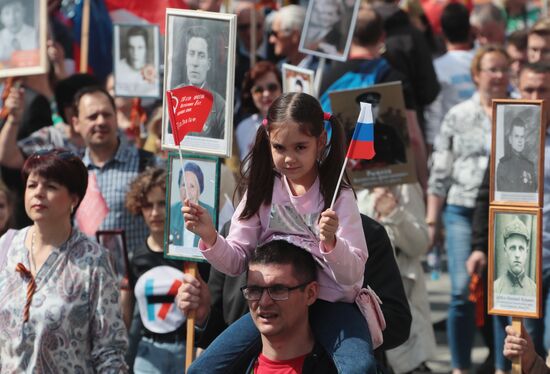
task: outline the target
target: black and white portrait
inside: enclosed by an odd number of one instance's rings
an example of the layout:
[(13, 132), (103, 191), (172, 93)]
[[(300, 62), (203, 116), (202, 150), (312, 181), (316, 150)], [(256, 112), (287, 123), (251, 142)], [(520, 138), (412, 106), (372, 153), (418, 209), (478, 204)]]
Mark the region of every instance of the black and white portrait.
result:
[(355, 21), (360, 2), (357, 0), (311, 0), (308, 6), (305, 22), (300, 43), (300, 49), (302, 52), (312, 54), (331, 59), (342, 61), (346, 61), (355, 25)]
[(169, 189), (167, 193), (167, 213), (168, 221), (165, 226), (166, 250), (166, 255), (172, 257), (180, 259), (189, 259), (195, 261), (204, 259), (198, 248), (199, 237), (184, 227), (184, 218), (181, 211), (185, 198), (201, 206), (208, 212), (212, 219), (215, 227), (217, 220), (217, 207), (219, 192), (219, 164), (217, 158), (205, 156), (194, 156), (184, 155), (183, 165), (177, 153), (170, 153), (169, 158)]
[(137, 24), (131, 25), (115, 24), (113, 33), (114, 59), (115, 95), (120, 96), (160, 98), (159, 63), (159, 31), (158, 26)]
[(536, 262), (537, 258), (537, 214), (530, 214), (499, 212), (494, 212), (493, 229), (493, 275), (492, 280), (493, 288), (493, 307), (500, 310), (508, 310), (524, 312), (536, 312), (537, 278)]
[(293, 65), (288, 64), (284, 63), (282, 67), (283, 85), (283, 92), (301, 92), (316, 96), (314, 85), (314, 71), (309, 69), (300, 68)]
[(128, 278), (129, 272), (129, 264), (125, 236), (125, 232), (122, 230), (106, 230), (104, 231), (97, 231), (96, 236), (99, 243), (108, 250), (109, 255), (117, 280), (121, 283), (124, 278)]
[(540, 105), (507, 104), (498, 104), (496, 112), (495, 143), (494, 155), (495, 169), (494, 180), (495, 200), (525, 203), (533, 203), (538, 202), (539, 170), (539, 158), (541, 127), (541, 114)]
[[(214, 154), (222, 156), (229, 156), (231, 148), (232, 135), (234, 61), (236, 30), (235, 15), (177, 10), (168, 11), (165, 59), (165, 91), (191, 85), (209, 91), (213, 97), (212, 108), (201, 132), (190, 132), (181, 144), (182, 149), (201, 153)], [(163, 146), (170, 148), (175, 148), (167, 115), (164, 115)], [(165, 114), (167, 109), (165, 100)]]
[(46, 2), (38, 0), (0, 0), (0, 77), (6, 76), (23, 75), (41, 73), (46, 71)]

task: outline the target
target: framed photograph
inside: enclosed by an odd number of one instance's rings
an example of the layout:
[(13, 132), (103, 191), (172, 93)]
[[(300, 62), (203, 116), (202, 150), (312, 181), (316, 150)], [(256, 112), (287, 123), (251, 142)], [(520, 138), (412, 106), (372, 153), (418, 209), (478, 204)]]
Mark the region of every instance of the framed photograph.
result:
[(306, 17), (300, 40), (299, 50), (303, 53), (311, 54), (339, 61), (346, 61), (348, 55), (355, 26), (356, 19), (360, 4), (360, 0), (310, 0), (306, 13)]
[(401, 83), (397, 82), (391, 82), (358, 89), (336, 91), (329, 93), (333, 112), (342, 122), (349, 142), (353, 134), (360, 111), (360, 102), (367, 102), (372, 104), (374, 127), (374, 145), (376, 154), (372, 160), (350, 160), (348, 164), (353, 186), (360, 188), (365, 188), (417, 182), (413, 153), (410, 142), (406, 120), (406, 112)]
[[(216, 155), (222, 157), (230, 157), (232, 149), (233, 119), (233, 102), (236, 38), (236, 15), (230, 14), (173, 9), (167, 9), (166, 22), (164, 91), (190, 85), (196, 86), (211, 92), (213, 96), (213, 105), (202, 131), (189, 133), (180, 144), (183, 150), (195, 153)], [(167, 100), (163, 94), (163, 120), (162, 145), (164, 149), (176, 149), (169, 120)]]
[(541, 230), (542, 214), (540, 209), (532, 208), (490, 207), (489, 229), (488, 288), (488, 313), (518, 317), (541, 318), (541, 295), (542, 288), (541, 265)]
[(108, 250), (113, 268), (120, 284), (125, 278), (127, 279), (129, 275), (129, 264), (128, 255), (124, 230), (108, 230), (100, 231), (102, 230), (96, 232), (97, 241)]
[(1, 0), (0, 5), (0, 77), (21, 76), (47, 73), (46, 39), (47, 35), (47, 2), (42, 0)]
[(283, 92), (301, 92), (306, 93), (313, 96), (316, 96), (314, 84), (314, 71), (309, 69), (300, 68), (290, 64), (284, 63), (282, 67), (283, 85)]
[(160, 98), (161, 88), (159, 76), (160, 65), (159, 58), (160, 54), (159, 29), (158, 25), (138, 24), (113, 24), (113, 32), (114, 80), (115, 84), (114, 88), (116, 96), (138, 97), (149, 98)]
[(541, 207), (543, 198), (544, 156), (545, 133), (546, 123), (544, 105), (542, 100), (493, 100), (493, 115), (490, 190), (491, 204), (498, 205), (532, 206)]
[(214, 227), (217, 227), (217, 214), (218, 210), (219, 190), (220, 163), (218, 157), (191, 155), (183, 155), (183, 165), (178, 154), (174, 152), (169, 154), (168, 161), (167, 189), (166, 198), (167, 220), (165, 226), (165, 257), (183, 260), (200, 262), (206, 260), (198, 248), (199, 237), (185, 228), (183, 216), (181, 212), (184, 199), (189, 195), (189, 199), (207, 210), (213, 221)]

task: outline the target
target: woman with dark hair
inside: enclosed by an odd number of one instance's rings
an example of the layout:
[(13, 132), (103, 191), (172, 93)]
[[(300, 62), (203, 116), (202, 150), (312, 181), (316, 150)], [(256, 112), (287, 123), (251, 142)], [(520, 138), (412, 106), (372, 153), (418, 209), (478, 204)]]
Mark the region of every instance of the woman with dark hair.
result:
[(242, 105), (241, 110), (250, 115), (240, 122), (237, 127), (235, 133), (241, 162), (253, 147), (256, 131), (266, 116), (268, 110), (272, 103), (282, 92), (282, 81), (281, 74), (277, 67), (272, 63), (268, 61), (261, 61), (256, 64), (247, 72), (243, 83), (242, 98)]
[(54, 150), (46, 152), (38, 152), (29, 157), (23, 166), (22, 175), (25, 188), (25, 211), (34, 224), (19, 231), (10, 230), (0, 238), (0, 314), (2, 321), (0, 332), (0, 372), (79, 372), (83, 373), (104, 372), (127, 372), (124, 356), (127, 346), (127, 338), (118, 303), (118, 289), (108, 255), (100, 245), (92, 241), (72, 226), (72, 217), (86, 193), (88, 176), (87, 169), (79, 158), (66, 150)]

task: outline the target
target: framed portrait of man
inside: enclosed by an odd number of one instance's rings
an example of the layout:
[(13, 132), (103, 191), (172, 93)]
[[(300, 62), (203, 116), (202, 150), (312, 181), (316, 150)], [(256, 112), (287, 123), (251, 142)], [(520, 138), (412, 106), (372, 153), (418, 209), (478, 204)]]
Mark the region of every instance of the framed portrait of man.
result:
[(101, 230), (96, 232), (97, 241), (108, 250), (111, 263), (119, 284), (129, 277), (129, 264), (128, 255), (124, 230)]
[(305, 22), (302, 31), (299, 48), (301, 52), (340, 61), (346, 61), (348, 55), (355, 26), (355, 22), (360, 4), (360, 0), (310, 0), (307, 9)]
[[(190, 132), (180, 144), (182, 150), (196, 153), (216, 155), (222, 157), (230, 157), (231, 153), (233, 128), (233, 91), (234, 83), (236, 32), (236, 15), (230, 14), (172, 9), (168, 9), (166, 18), (165, 61), (164, 91), (187, 86), (194, 86), (210, 92), (213, 97), (212, 107), (201, 132)], [(176, 149), (169, 120), (167, 100), (164, 94), (163, 101), (163, 120), (162, 145), (164, 149)]]
[(541, 224), (542, 218), (540, 208), (522, 208), (500, 207), (490, 207), (489, 235), (488, 282), (488, 313), (519, 317), (539, 318), (541, 310)]
[(417, 178), (413, 155), (406, 120), (406, 114), (401, 82), (391, 82), (358, 89), (334, 91), (329, 94), (333, 113), (343, 123), (348, 142), (351, 141), (360, 111), (360, 102), (371, 103), (374, 125), (374, 140), (375, 156), (369, 160), (348, 160), (348, 171), (354, 187), (366, 188), (416, 182)]
[(181, 210), (184, 202), (187, 198), (192, 202), (199, 205), (206, 210), (212, 219), (214, 227), (217, 227), (217, 221), (220, 167), (219, 158), (210, 156), (188, 155), (183, 155), (183, 165), (178, 153), (170, 152), (168, 159), (168, 174), (166, 200), (167, 218), (165, 228), (165, 257), (198, 262), (206, 260), (198, 248), (199, 237), (185, 228), (185, 222)]
[(491, 205), (541, 206), (543, 194), (544, 152), (546, 119), (544, 119), (543, 100), (493, 100), (493, 107), (492, 150), (491, 155)]
[(47, 2), (42, 0), (0, 0), (0, 77), (19, 76), (47, 73), (46, 39), (47, 35)]
[(313, 96), (316, 96), (314, 84), (314, 71), (309, 69), (301, 68), (295, 66), (290, 64), (284, 63), (282, 67), (283, 85), (283, 92), (301, 92), (306, 93)]
[(118, 96), (152, 98), (160, 98), (161, 88), (159, 76), (160, 63), (159, 60), (160, 51), (159, 32), (159, 27), (155, 25), (139, 24), (114, 24), (113, 28), (114, 84), (115, 95)]

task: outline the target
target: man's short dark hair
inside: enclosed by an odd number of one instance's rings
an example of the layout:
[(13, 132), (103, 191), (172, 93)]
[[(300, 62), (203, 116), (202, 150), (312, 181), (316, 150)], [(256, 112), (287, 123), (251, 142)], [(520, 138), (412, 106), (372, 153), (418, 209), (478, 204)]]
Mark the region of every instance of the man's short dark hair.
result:
[(55, 99), (57, 104), (58, 110), (65, 123), (70, 123), (71, 118), (65, 118), (65, 108), (74, 106), (74, 98), (76, 93), (84, 87), (93, 86), (98, 86), (100, 83), (98, 79), (92, 75), (88, 74), (74, 74), (69, 77), (59, 81), (55, 87), (54, 92)]
[(523, 65), (520, 71), (519, 75), (521, 76), (522, 73), (526, 70), (532, 71), (532, 72), (541, 74), (545, 74), (550, 73), (550, 62), (541, 60), (533, 63), (527, 63)]
[(371, 46), (377, 43), (384, 33), (384, 25), (381, 17), (376, 10), (371, 7), (373, 6), (363, 6), (359, 11), (357, 16), (354, 34), (352, 39), (355, 44), (362, 46)]
[(293, 267), (293, 276), (302, 283), (314, 281), (317, 279), (316, 273), (317, 271), (315, 262), (312, 256), (309, 252), (302, 248), (283, 240), (274, 240), (256, 248), (251, 254), (249, 260), (249, 264), (277, 264), (282, 265), (291, 264)]
[(511, 45), (515, 47), (517, 50), (522, 51), (526, 51), (527, 49), (528, 37), (528, 31), (524, 29), (520, 30), (517, 30), (510, 34), (507, 38), (507, 45)]
[(441, 16), (441, 25), (444, 36), (451, 43), (462, 43), (470, 41), (470, 29), (471, 29), (468, 10), (462, 3), (449, 3), (444, 9)]
[(132, 26), (128, 31), (126, 35), (126, 40), (129, 42), (130, 37), (139, 36), (143, 37), (146, 47), (148, 47), (148, 33), (146, 29), (144, 27), (140, 26)]
[(208, 56), (210, 59), (212, 55), (211, 50), (212, 46), (211, 39), (209, 31), (204, 27), (200, 26), (192, 26), (194, 27), (190, 27), (187, 29), (186, 38), (186, 45), (188, 45), (190, 40), (193, 38), (201, 38), (205, 40), (207, 44), (207, 50)]
[(94, 94), (99, 93), (105, 95), (108, 99), (114, 111), (116, 112), (116, 107), (115, 102), (113, 98), (103, 87), (99, 86), (89, 86), (81, 89), (75, 94), (73, 104), (74, 116), (78, 118), (79, 112), (79, 104), (83, 96), (90, 94)]

